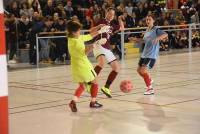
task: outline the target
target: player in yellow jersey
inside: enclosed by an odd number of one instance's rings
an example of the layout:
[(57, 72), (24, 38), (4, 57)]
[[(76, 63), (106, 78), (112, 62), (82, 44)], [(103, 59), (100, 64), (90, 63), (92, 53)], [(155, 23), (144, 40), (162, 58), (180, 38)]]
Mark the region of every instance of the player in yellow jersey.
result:
[(90, 34), (85, 35), (81, 35), (80, 32), (82, 26), (79, 22), (73, 21), (69, 21), (67, 25), (68, 37), (68, 45), (69, 53), (71, 57), (71, 67), (73, 82), (75, 82), (79, 83), (79, 87), (76, 90), (73, 98), (69, 104), (69, 108), (70, 107), (72, 112), (77, 112), (76, 101), (77, 103), (78, 99), (84, 90), (85, 86), (84, 88), (85, 83), (91, 83), (91, 98), (90, 107), (93, 108), (98, 108), (102, 107), (102, 104), (98, 103), (96, 100), (97, 95), (98, 91), (98, 86), (97, 82), (96, 77), (97, 76), (92, 65), (87, 56), (88, 53), (92, 51), (93, 47), (93, 45), (85, 46), (84, 42), (91, 40), (92, 38), (105, 31), (105, 29), (103, 32), (102, 28), (105, 25), (99, 25), (95, 27), (90, 30)]

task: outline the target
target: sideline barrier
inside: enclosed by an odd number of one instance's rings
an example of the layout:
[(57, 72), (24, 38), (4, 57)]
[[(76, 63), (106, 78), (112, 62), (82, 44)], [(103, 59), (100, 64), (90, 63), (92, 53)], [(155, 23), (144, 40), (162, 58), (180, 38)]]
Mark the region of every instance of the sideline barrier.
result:
[[(164, 29), (164, 31), (186, 31), (190, 34), (188, 34), (188, 38), (189, 46), (188, 51), (191, 52), (192, 48), (192, 30), (199, 30), (200, 32), (200, 24), (185, 24), (183, 25), (178, 25), (160, 26), (156, 26), (159, 28)], [(122, 59), (122, 63), (124, 61), (125, 57), (124, 47), (125, 39), (125, 35), (130, 34), (137, 34), (144, 33), (147, 27), (138, 27), (134, 28), (127, 28), (119, 33), (121, 37), (121, 50), (122, 56), (121, 54)], [(36, 35), (36, 49), (37, 59), (36, 63), (38, 68), (39, 66), (39, 39), (43, 39), (58, 38), (67, 38), (67, 36), (54, 36), (57, 34), (65, 34), (68, 32), (43, 32)], [(82, 30), (82, 32), (83, 34), (89, 31), (87, 30)], [(51, 35), (49, 36), (41, 37), (38, 35)]]

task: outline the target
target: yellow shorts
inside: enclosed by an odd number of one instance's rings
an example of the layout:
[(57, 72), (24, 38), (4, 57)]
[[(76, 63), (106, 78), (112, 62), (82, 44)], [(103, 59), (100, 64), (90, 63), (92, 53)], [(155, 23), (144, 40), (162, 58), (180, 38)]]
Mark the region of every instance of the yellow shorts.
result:
[(80, 83), (85, 82), (89, 82), (93, 81), (96, 77), (97, 75), (93, 68), (89, 67), (88, 68), (86, 67), (82, 68), (80, 68), (75, 70), (71, 69), (73, 70), (72, 73), (72, 77), (74, 82), (77, 82), (79, 83), (82, 82)]

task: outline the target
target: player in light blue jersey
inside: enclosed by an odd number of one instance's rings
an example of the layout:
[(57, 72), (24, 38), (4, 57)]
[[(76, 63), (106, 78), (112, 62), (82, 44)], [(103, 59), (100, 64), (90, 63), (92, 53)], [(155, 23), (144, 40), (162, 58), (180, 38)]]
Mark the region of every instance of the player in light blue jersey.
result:
[(143, 39), (134, 38), (132, 37), (128, 39), (136, 42), (143, 41), (144, 41), (145, 45), (145, 46), (141, 55), (141, 57), (139, 61), (137, 71), (139, 75), (143, 78), (147, 87), (147, 89), (144, 94), (145, 95), (150, 95), (154, 94), (154, 90), (152, 86), (152, 84), (153, 80), (151, 78), (148, 72), (148, 68), (151, 69), (152, 69), (154, 65), (159, 54), (160, 42), (162, 40), (168, 37), (168, 34), (165, 32), (159, 29), (155, 26), (154, 25), (155, 20), (153, 15), (148, 15), (146, 18), (147, 29), (144, 35)]

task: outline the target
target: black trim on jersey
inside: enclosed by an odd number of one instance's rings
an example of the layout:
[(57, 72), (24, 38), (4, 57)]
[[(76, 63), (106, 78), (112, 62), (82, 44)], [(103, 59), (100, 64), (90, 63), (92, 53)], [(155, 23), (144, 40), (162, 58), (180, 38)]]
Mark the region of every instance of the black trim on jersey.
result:
[(95, 73), (94, 73), (92, 69), (91, 71), (94, 77), (96, 77)]

